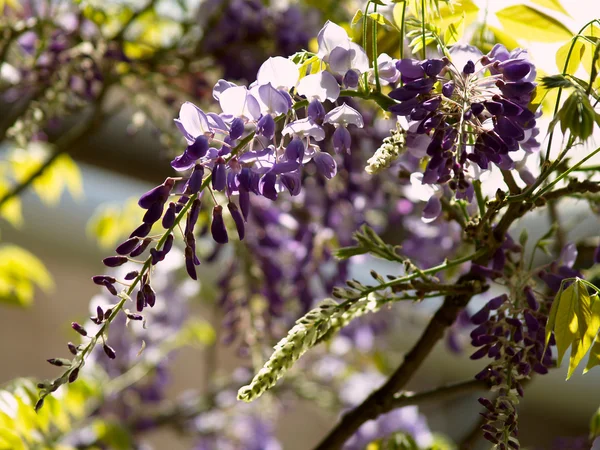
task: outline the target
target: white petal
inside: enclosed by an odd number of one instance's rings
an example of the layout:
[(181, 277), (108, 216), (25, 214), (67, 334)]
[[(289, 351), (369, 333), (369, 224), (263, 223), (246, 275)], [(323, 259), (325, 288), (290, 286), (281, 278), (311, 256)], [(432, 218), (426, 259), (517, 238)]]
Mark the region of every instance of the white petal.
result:
[(228, 89), (221, 93), (219, 100), (220, 106), (225, 114), (230, 114), (236, 117), (244, 117), (250, 120), (257, 120), (260, 116), (260, 107), (258, 102), (250, 93), (245, 86), (236, 86)]
[(219, 79), (217, 83), (214, 86), (212, 93), (215, 100), (219, 101), (220, 95), (226, 90), (232, 87), (236, 87), (236, 84), (223, 79)]
[(179, 118), (179, 122), (189, 136), (185, 136), (187, 140), (192, 142), (197, 137), (206, 133), (210, 133), (211, 131), (207, 118), (204, 112), (191, 102), (186, 102), (180, 107)]
[(312, 137), (319, 142), (325, 138), (325, 133), (323, 129), (310, 118), (308, 116), (307, 118), (298, 120), (294, 122), (292, 122), (285, 126), (281, 133), (284, 135), (296, 135), (300, 137)]
[(356, 110), (345, 103), (335, 108), (325, 115), (324, 122), (334, 124), (345, 125), (351, 124), (355, 125), (359, 128), (362, 128), (364, 124), (362, 115)]
[(346, 48), (339, 46), (333, 49), (330, 54), (328, 60), (331, 70), (336, 73), (343, 75), (350, 69), (354, 69), (362, 73), (366, 72), (369, 68), (369, 61), (367, 55), (362, 47), (354, 43), (350, 43), (348, 48)]
[(289, 109), (289, 104), (287, 99), (281, 92), (276, 89), (269, 83), (267, 84), (254, 86), (250, 91), (253, 97), (257, 100), (262, 114), (275, 114), (277, 115), (286, 113)]
[(298, 85), (297, 90), (300, 95), (306, 96), (309, 101), (316, 98), (322, 103), (326, 100), (335, 101), (338, 97), (340, 92), (340, 88), (334, 76), (328, 72), (323, 71), (316, 74), (309, 75), (301, 79)]
[(260, 85), (264, 85), (270, 83), (277, 89), (282, 89), (289, 90), (290, 88), (295, 86), (299, 78), (299, 71), (296, 65), (290, 60), (286, 58), (278, 56), (269, 58), (263, 63), (258, 71), (257, 78), (257, 83)]
[(346, 31), (340, 26), (330, 21), (327, 21), (324, 26), (319, 32), (317, 37), (319, 49), (317, 55), (320, 58), (326, 61), (329, 54), (333, 49), (340, 46), (348, 49), (351, 42)]
[(367, 55), (364, 49), (359, 45), (355, 43), (351, 42), (350, 45), (350, 50), (353, 51), (352, 68), (357, 70), (362, 73), (366, 72), (369, 68), (369, 60)]

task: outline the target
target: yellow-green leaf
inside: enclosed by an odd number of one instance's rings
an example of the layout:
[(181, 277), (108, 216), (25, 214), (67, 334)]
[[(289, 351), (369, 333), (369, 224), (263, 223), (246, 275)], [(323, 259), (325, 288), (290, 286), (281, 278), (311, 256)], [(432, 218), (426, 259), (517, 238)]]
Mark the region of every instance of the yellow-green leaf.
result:
[(558, 365), (560, 366), (563, 357), (566, 351), (579, 336), (579, 330), (580, 324), (578, 316), (576, 313), (577, 305), (581, 293), (580, 284), (574, 281), (568, 288), (563, 291), (558, 300), (558, 306), (556, 311), (554, 328), (558, 357)]
[(442, 3), (439, 7), (439, 17), (437, 17), (432, 21), (435, 25), (443, 29), (447, 27), (452, 23), (456, 23), (464, 17), (463, 22), (466, 27), (477, 19), (479, 11), (479, 7), (471, 0), (461, 0), (459, 4), (454, 2), (451, 6), (447, 3)]
[(27, 306), (32, 303), (34, 294), (34, 287), (36, 285), (46, 291), (50, 290), (53, 286), (53, 282), (49, 273), (41, 261), (33, 254), (21, 248), (14, 245), (6, 245), (0, 248), (0, 302), (13, 304), (21, 306)]
[(363, 14), (362, 10), (359, 9), (355, 14), (352, 19), (351, 24), (353, 26), (359, 23), (363, 17), (364, 14)]
[[(579, 338), (573, 341), (568, 370), (567, 380), (571, 377), (577, 367), (589, 350), (600, 328), (600, 303), (597, 296), (589, 297), (586, 286), (581, 283), (579, 300), (577, 304), (576, 313), (578, 317), (579, 327)], [(580, 283), (578, 280), (576, 283)]]
[(583, 372), (585, 374), (594, 367), (600, 365), (600, 341), (597, 336), (592, 346), (588, 359), (586, 366)]
[(444, 33), (444, 43), (447, 45), (451, 45), (456, 43), (460, 40), (464, 33), (465, 25), (465, 14), (464, 11), (458, 21), (449, 24)]
[(374, 12), (374, 13), (367, 14), (369, 18), (378, 24), (385, 27), (389, 29), (394, 29), (399, 31), (399, 28), (393, 23), (386, 18), (386, 17), (379, 13)]
[(582, 39), (575, 37), (560, 47), (556, 53), (556, 64), (559, 71), (566, 74), (574, 74), (580, 66), (583, 57), (586, 50), (586, 47)]
[(519, 38), (540, 42), (559, 42), (571, 38), (572, 33), (564, 24), (534, 8), (524, 5), (515, 5), (500, 10), (496, 14), (506, 32), (518, 39)]
[(560, 12), (568, 16), (569, 16), (568, 12), (566, 11), (562, 5), (559, 0), (532, 0), (532, 2), (543, 7), (559, 12)]

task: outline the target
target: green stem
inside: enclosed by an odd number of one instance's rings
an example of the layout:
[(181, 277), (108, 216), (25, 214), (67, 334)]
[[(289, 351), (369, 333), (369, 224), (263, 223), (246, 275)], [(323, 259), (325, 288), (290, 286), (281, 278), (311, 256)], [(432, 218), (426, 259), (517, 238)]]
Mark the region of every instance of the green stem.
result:
[[(367, 49), (367, 43), (368, 21), (368, 11), (371, 1), (369, 0), (366, 4), (363, 17), (362, 41), (362, 45), (366, 53)], [(364, 90), (367, 94), (369, 90), (368, 85), (368, 74), (366, 71), (363, 76)]]
[(401, 3), (402, 5), (401, 21), (400, 30), (400, 38), (399, 55), (399, 59), (403, 59), (404, 55), (404, 49), (405, 21), (406, 3), (405, 1)]
[[(376, 92), (381, 92), (381, 87), (379, 77), (377, 57), (378, 55), (377, 45), (378, 45), (377, 39), (378, 25), (375, 17), (372, 24), (372, 55), (374, 75), (376, 84)], [(374, 4), (374, 13), (377, 14), (377, 4)]]
[(423, 59), (426, 59), (426, 45), (425, 24), (425, 0), (421, 0), (421, 13), (422, 41), (422, 53)]
[(485, 214), (486, 209), (485, 206), (485, 201), (482, 194), (481, 185), (481, 181), (479, 180), (474, 180), (473, 184), (476, 196), (478, 207), (480, 212), (480, 216), (483, 217)]

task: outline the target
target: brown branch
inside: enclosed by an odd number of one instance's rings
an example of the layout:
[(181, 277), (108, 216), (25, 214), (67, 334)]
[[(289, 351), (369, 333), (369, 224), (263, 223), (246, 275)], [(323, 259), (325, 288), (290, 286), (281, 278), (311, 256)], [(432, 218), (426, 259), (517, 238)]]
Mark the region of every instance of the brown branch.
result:
[[(394, 394), (403, 389), (443, 335), (446, 329), (452, 325), (460, 312), (471, 299), (472, 294), (463, 294), (461, 295), (449, 295), (430, 321), (420, 338), (414, 346), (406, 355), (402, 363), (382, 387), (375, 391), (361, 404), (344, 415), (338, 423), (316, 448), (316, 450), (333, 450), (341, 448), (345, 441), (353, 435), (362, 424), (377, 417), (391, 408), (391, 403), (395, 399)], [(477, 275), (467, 273), (459, 278), (459, 283), (475, 280), (484, 281)]]

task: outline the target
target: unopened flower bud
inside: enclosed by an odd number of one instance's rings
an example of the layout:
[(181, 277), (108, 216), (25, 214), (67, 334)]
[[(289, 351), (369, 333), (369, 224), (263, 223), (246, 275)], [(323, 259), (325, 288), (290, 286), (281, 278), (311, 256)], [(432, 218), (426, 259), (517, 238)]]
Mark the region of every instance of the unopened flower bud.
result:
[(76, 322), (72, 322), (72, 324), (71, 325), (74, 330), (83, 336), (87, 336), (87, 332), (81, 325)]
[(108, 257), (103, 259), (103, 263), (108, 267), (116, 267), (120, 266), (124, 264), (128, 261), (127, 257), (123, 256), (111, 256), (113, 257)]
[(104, 344), (103, 347), (103, 349), (106, 354), (110, 359), (114, 359), (116, 358), (116, 354), (113, 348), (108, 345), (109, 344)]
[(116, 248), (116, 253), (120, 255), (126, 255), (130, 253), (138, 244), (139, 242), (139, 238), (135, 237), (134, 238), (130, 238), (125, 241)]

